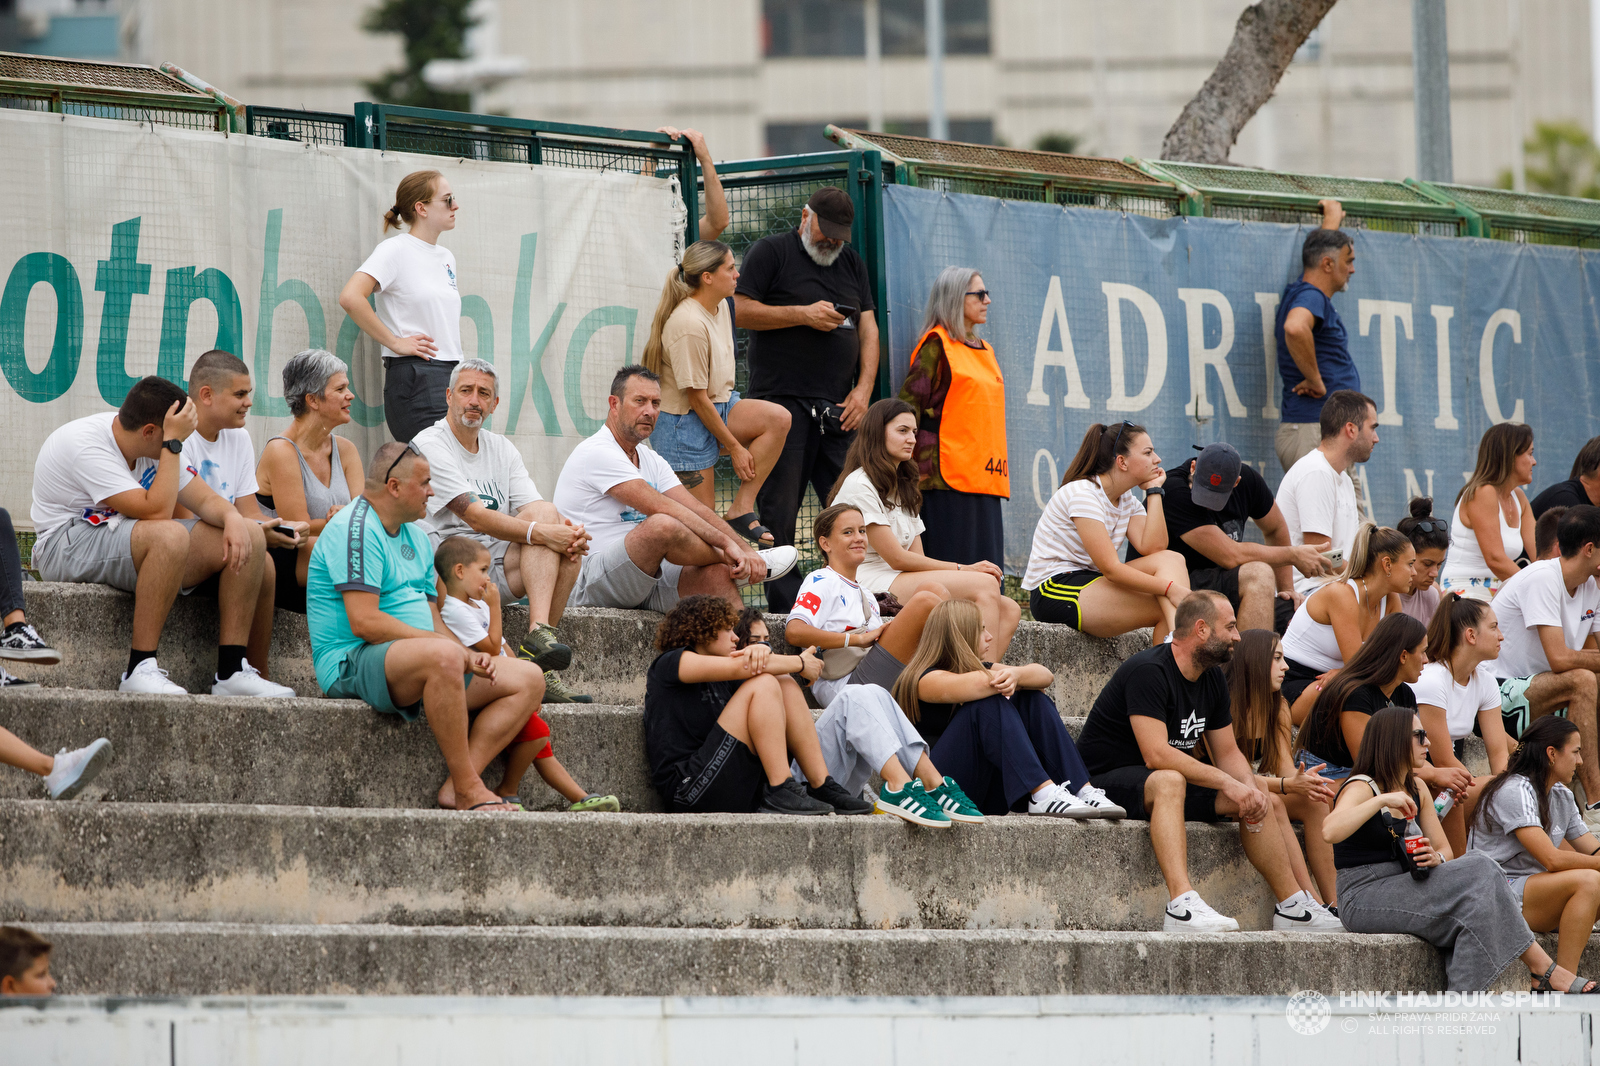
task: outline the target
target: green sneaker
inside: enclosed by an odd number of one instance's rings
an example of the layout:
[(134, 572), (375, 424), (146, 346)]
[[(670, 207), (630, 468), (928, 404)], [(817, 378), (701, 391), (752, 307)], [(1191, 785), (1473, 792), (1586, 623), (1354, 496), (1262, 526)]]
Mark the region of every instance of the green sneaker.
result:
[(522, 640), (518, 649), (518, 657), (532, 662), (543, 670), (564, 670), (570, 665), (572, 658), (572, 648), (556, 640), (556, 630), (548, 624), (539, 623)]
[(894, 815), (914, 824), (932, 828), (949, 828), (952, 823), (950, 818), (930, 797), (920, 781), (913, 779), (899, 791), (890, 790), (886, 782), (881, 787), (875, 804), (876, 812)]
[(543, 704), (573, 703), (588, 704), (593, 703), (593, 695), (576, 693), (566, 686), (560, 676), (552, 670), (545, 670), (544, 674), (545, 682), (545, 693), (543, 699)]
[(621, 811), (619, 800), (613, 795), (604, 795), (588, 794), (581, 800), (571, 804), (569, 810), (576, 813), (595, 812), (603, 812), (616, 813)]
[(985, 817), (977, 808), (952, 777), (944, 776), (942, 785), (926, 794), (953, 822), (977, 824), (985, 822)]

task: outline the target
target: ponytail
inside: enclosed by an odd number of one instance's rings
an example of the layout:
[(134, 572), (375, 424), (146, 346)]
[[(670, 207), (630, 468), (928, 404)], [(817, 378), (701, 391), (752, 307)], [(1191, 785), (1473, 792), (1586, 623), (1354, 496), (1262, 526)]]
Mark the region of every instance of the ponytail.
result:
[(1064, 486), (1070, 482), (1094, 477), (1109, 471), (1114, 467), (1116, 456), (1129, 454), (1132, 449), (1132, 439), (1147, 432), (1144, 427), (1125, 422), (1112, 425), (1095, 423), (1088, 428), (1078, 451), (1066, 469), (1060, 484)]
[(432, 200), (435, 190), (435, 182), (443, 177), (439, 170), (423, 170), (410, 173), (401, 180), (396, 190), (395, 203), (385, 214), (383, 232), (385, 236), (390, 228), (400, 228), (402, 223), (411, 224), (415, 222), (415, 207), (417, 203)]
[(1454, 652), (1465, 639), (1465, 631), (1479, 625), (1489, 606), (1480, 601), (1462, 598), (1458, 593), (1445, 592), (1428, 628), (1426, 649), (1429, 661), (1448, 665)]
[(1361, 526), (1354, 540), (1342, 579), (1356, 579), (1365, 577), (1376, 565), (1379, 557), (1397, 558), (1411, 542), (1409, 538), (1395, 529), (1387, 527), (1379, 527), (1369, 520)]
[(662, 375), (665, 358), (663, 335), (666, 324), (679, 305), (699, 288), (703, 273), (716, 271), (731, 251), (728, 245), (715, 240), (703, 240), (692, 243), (685, 251), (681, 264), (671, 267), (665, 278), (648, 339), (643, 349), (642, 364), (655, 375)]

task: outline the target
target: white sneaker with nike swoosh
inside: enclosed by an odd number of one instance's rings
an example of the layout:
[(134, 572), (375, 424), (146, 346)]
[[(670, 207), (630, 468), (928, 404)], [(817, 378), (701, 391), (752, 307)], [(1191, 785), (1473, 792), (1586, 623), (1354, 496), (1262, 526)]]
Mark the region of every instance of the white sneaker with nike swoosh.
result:
[(1275, 907), (1273, 919), (1273, 932), (1345, 932), (1340, 920), (1314, 901), (1307, 901), (1303, 898), (1292, 897), (1280, 903)]
[(1193, 889), (1170, 901), (1166, 908), (1163, 928), (1163, 932), (1201, 932), (1206, 933), (1239, 931), (1239, 923), (1234, 919), (1220, 914), (1210, 907)]

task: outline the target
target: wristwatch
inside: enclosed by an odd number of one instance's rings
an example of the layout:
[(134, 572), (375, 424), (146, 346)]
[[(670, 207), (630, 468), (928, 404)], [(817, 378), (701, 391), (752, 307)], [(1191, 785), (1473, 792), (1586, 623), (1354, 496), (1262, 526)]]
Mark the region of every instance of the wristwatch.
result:
[(1164, 487), (1155, 487), (1146, 490), (1146, 499), (1153, 496), (1158, 497), (1164, 497)]
[(162, 446), (169, 451), (176, 455), (182, 455), (183, 443), (180, 439), (170, 439), (164, 441)]

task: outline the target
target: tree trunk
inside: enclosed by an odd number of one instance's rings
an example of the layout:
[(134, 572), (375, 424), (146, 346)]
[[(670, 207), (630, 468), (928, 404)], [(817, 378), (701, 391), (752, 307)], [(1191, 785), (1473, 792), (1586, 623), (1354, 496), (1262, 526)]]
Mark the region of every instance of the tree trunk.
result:
[(1242, 11), (1226, 54), (1197, 94), (1185, 107), (1163, 140), (1161, 159), (1225, 165), (1239, 133), (1258, 109), (1270, 99), (1294, 55), (1337, 0), (1261, 0)]

